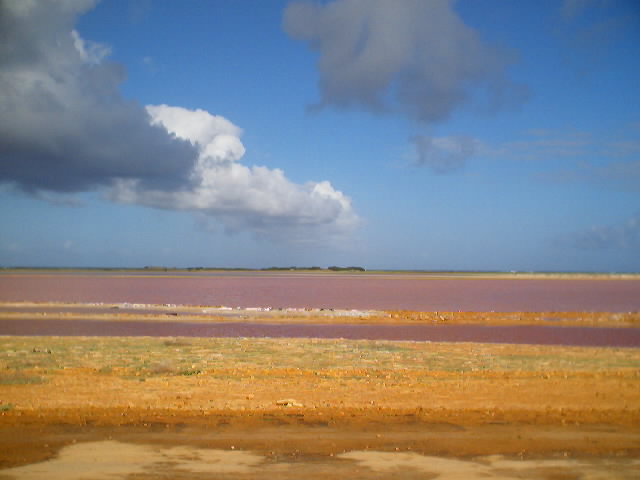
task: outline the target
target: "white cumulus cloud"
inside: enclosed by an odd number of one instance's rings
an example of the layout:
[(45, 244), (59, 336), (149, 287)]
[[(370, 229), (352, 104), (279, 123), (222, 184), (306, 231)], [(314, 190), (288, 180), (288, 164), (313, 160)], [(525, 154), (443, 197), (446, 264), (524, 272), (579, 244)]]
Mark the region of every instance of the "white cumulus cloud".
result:
[(213, 115), (203, 110), (189, 110), (184, 108), (164, 105), (147, 106), (153, 124), (162, 126), (170, 133), (181, 139), (188, 141), (199, 150), (198, 159), (191, 173), (191, 183), (187, 188), (173, 191), (146, 188), (135, 180), (125, 179), (117, 182), (111, 192), (111, 199), (123, 203), (135, 203), (157, 208), (194, 211), (204, 213), (218, 220), (229, 230), (248, 230), (269, 236), (283, 236), (299, 240), (314, 238), (317, 234), (339, 235), (349, 231), (357, 225), (359, 220), (353, 209), (349, 198), (326, 181), (297, 184), (287, 179), (283, 171), (262, 166), (247, 166), (238, 162), (246, 152), (240, 138), (242, 130), (224, 117)]
[(164, 105), (143, 106), (136, 102), (122, 97), (119, 87), (126, 74), (122, 66), (109, 60), (110, 47), (83, 38), (74, 27), (78, 17), (95, 6), (95, 0), (0, 0), (0, 119), (0, 183), (60, 205), (73, 203), (73, 193), (103, 189), (113, 201), (157, 208), (202, 212), (231, 230), (247, 230), (266, 235), (281, 235), (286, 239), (325, 239), (348, 231), (359, 222), (349, 198), (333, 188), (329, 182), (291, 183), (281, 170), (240, 164), (245, 149), (240, 139), (243, 131), (227, 119), (202, 110), (192, 110)]

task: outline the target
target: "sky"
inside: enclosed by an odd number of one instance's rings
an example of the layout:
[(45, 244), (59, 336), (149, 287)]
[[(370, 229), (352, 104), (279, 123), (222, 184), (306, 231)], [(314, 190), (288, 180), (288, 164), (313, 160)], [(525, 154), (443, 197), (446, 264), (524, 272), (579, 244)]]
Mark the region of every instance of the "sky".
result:
[(144, 267), (148, 265), (174, 267), (362, 266), (368, 269), (640, 272), (640, 4), (634, 0), (507, 1), (503, 0), (338, 0), (318, 2), (271, 0), (193, 0), (177, 2), (161, 0), (0, 0), (0, 266)]

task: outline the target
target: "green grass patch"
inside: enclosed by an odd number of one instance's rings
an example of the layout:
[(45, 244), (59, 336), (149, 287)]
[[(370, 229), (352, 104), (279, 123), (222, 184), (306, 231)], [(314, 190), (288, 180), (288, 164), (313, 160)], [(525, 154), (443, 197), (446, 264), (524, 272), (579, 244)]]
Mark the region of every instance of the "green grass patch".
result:
[(40, 384), (45, 383), (45, 379), (39, 376), (24, 375), (19, 373), (15, 373), (17, 374), (0, 375), (0, 385), (21, 385)]
[[(434, 371), (515, 371), (520, 370), (546, 372), (555, 370), (592, 372), (622, 369), (640, 369), (640, 349), (575, 347), (515, 346), (480, 344), (467, 344), (318, 339), (204, 338), (120, 338), (78, 337), (74, 338), (54, 337), (5, 337), (0, 340), (0, 385), (42, 383), (43, 378), (32, 373), (52, 375), (65, 368), (90, 368), (102, 375), (119, 374), (143, 376), (192, 376), (231, 368), (244, 369), (275, 369), (326, 370), (361, 369), (370, 372), (393, 370)], [(50, 349), (51, 355), (35, 350)]]

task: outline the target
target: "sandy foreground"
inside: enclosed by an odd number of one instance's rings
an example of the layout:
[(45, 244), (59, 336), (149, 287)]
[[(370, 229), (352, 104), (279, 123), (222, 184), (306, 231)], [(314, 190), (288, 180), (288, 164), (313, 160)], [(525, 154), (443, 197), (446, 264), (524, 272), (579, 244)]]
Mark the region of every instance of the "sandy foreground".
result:
[[(580, 478), (637, 478), (640, 474), (640, 349), (465, 343), (394, 342), (381, 340), (143, 337), (20, 337), (0, 336), (0, 479), (229, 478)], [(635, 326), (636, 316), (604, 315), (589, 317), (566, 314), (569, 322), (592, 322), (600, 325)], [(409, 321), (461, 321), (452, 314), (394, 312)], [(501, 321), (522, 322), (523, 316), (505, 314)], [(164, 315), (168, 312), (140, 312), (132, 315)], [(545, 323), (548, 312), (531, 318)], [(165, 306), (174, 321), (176, 306)], [(50, 315), (74, 316), (68, 309)], [(394, 319), (392, 314), (370, 318)], [(306, 322), (310, 314), (297, 315)], [(251, 313), (262, 318), (264, 312)]]

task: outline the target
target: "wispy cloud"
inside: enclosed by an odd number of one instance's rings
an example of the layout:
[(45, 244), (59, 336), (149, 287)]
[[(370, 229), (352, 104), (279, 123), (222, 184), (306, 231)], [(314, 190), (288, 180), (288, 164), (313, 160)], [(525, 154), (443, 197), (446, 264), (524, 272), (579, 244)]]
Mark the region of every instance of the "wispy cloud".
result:
[(564, 0), (559, 9), (559, 23), (557, 27), (557, 33), (560, 39), (564, 42), (566, 50), (564, 54), (566, 62), (576, 68), (578, 73), (582, 75), (596, 69), (602, 62), (606, 60), (608, 51), (615, 43), (624, 38), (627, 34), (635, 32), (640, 13), (636, 2), (632, 1), (590, 0)]
[(566, 131), (540, 128), (533, 128), (524, 132), (522, 137), (516, 140), (498, 143), (493, 143), (466, 135), (431, 136), (427, 135), (417, 135), (409, 138), (415, 150), (414, 165), (426, 167), (436, 174), (449, 174), (461, 171), (465, 168), (469, 160), (476, 158), (500, 159), (504, 161), (544, 161), (561, 159), (574, 159), (593, 152), (595, 145), (589, 133), (570, 130)]
[(525, 132), (525, 139), (496, 145), (483, 144), (483, 154), (518, 160), (545, 161), (553, 167), (540, 172), (538, 177), (548, 181), (567, 183), (589, 183), (606, 188), (631, 191), (640, 191), (640, 145), (632, 124), (608, 136), (597, 136), (590, 133), (570, 130), (531, 129)]
[(637, 250), (640, 254), (640, 212), (628, 218), (625, 222), (618, 225), (604, 225), (593, 226), (587, 230), (567, 234), (557, 238), (557, 244), (564, 246), (587, 250), (629, 249)]
[(631, 126), (609, 137), (598, 137), (589, 132), (570, 129), (533, 128), (524, 131), (520, 137), (514, 140), (503, 142), (492, 142), (466, 135), (447, 135), (443, 136), (417, 135), (409, 138), (414, 151), (412, 164), (426, 167), (436, 174), (450, 174), (463, 170), (471, 159), (489, 159), (510, 162), (536, 162), (548, 169), (539, 173), (539, 178), (560, 182), (589, 182), (611, 187), (632, 190), (640, 189), (640, 144), (635, 135)]
[(484, 154), (520, 160), (544, 160), (568, 157), (577, 157), (589, 153), (593, 146), (593, 140), (590, 133), (571, 130), (558, 130), (538, 128), (527, 130), (521, 139), (490, 145), (485, 142)]
[(146, 71), (152, 75), (156, 75), (157, 74), (161, 71), (161, 67), (152, 56), (144, 56), (141, 61), (142, 64)]
[(608, 2), (608, 0), (564, 0), (561, 5), (560, 9), (561, 13), (565, 18), (570, 19), (574, 18), (578, 15), (584, 12), (588, 8), (605, 6)]
[(627, 140), (620, 140), (612, 141), (606, 144), (603, 149), (602, 153), (607, 156), (618, 157), (625, 157), (633, 155), (640, 155), (640, 140), (634, 139), (629, 139)]
[(415, 164), (427, 168), (436, 174), (450, 174), (463, 169), (466, 163), (476, 152), (478, 148), (478, 141), (468, 136), (452, 136), (432, 137), (425, 135), (418, 135), (411, 138), (416, 150), (416, 159)]
[(640, 142), (630, 128), (625, 128), (614, 134), (607, 136), (597, 136), (591, 132), (566, 129), (532, 128), (523, 132), (519, 138), (505, 142), (493, 143), (476, 139), (478, 146), (478, 153), (486, 156), (516, 160), (544, 161), (553, 160), (562, 160), (569, 161), (577, 159), (584, 163), (584, 158), (597, 158), (601, 161), (610, 161), (631, 158), (640, 154)]
[(573, 166), (557, 169), (542, 173), (538, 176), (542, 179), (549, 181), (564, 183), (588, 183), (600, 186), (604, 188), (627, 191), (640, 191), (640, 160), (632, 160), (628, 161), (616, 161), (601, 165), (585, 162), (580, 162)]
[(34, 193), (35, 197), (56, 206), (67, 207), (81, 207), (85, 206), (85, 203), (75, 195), (66, 194), (57, 192), (52, 192), (41, 190)]

